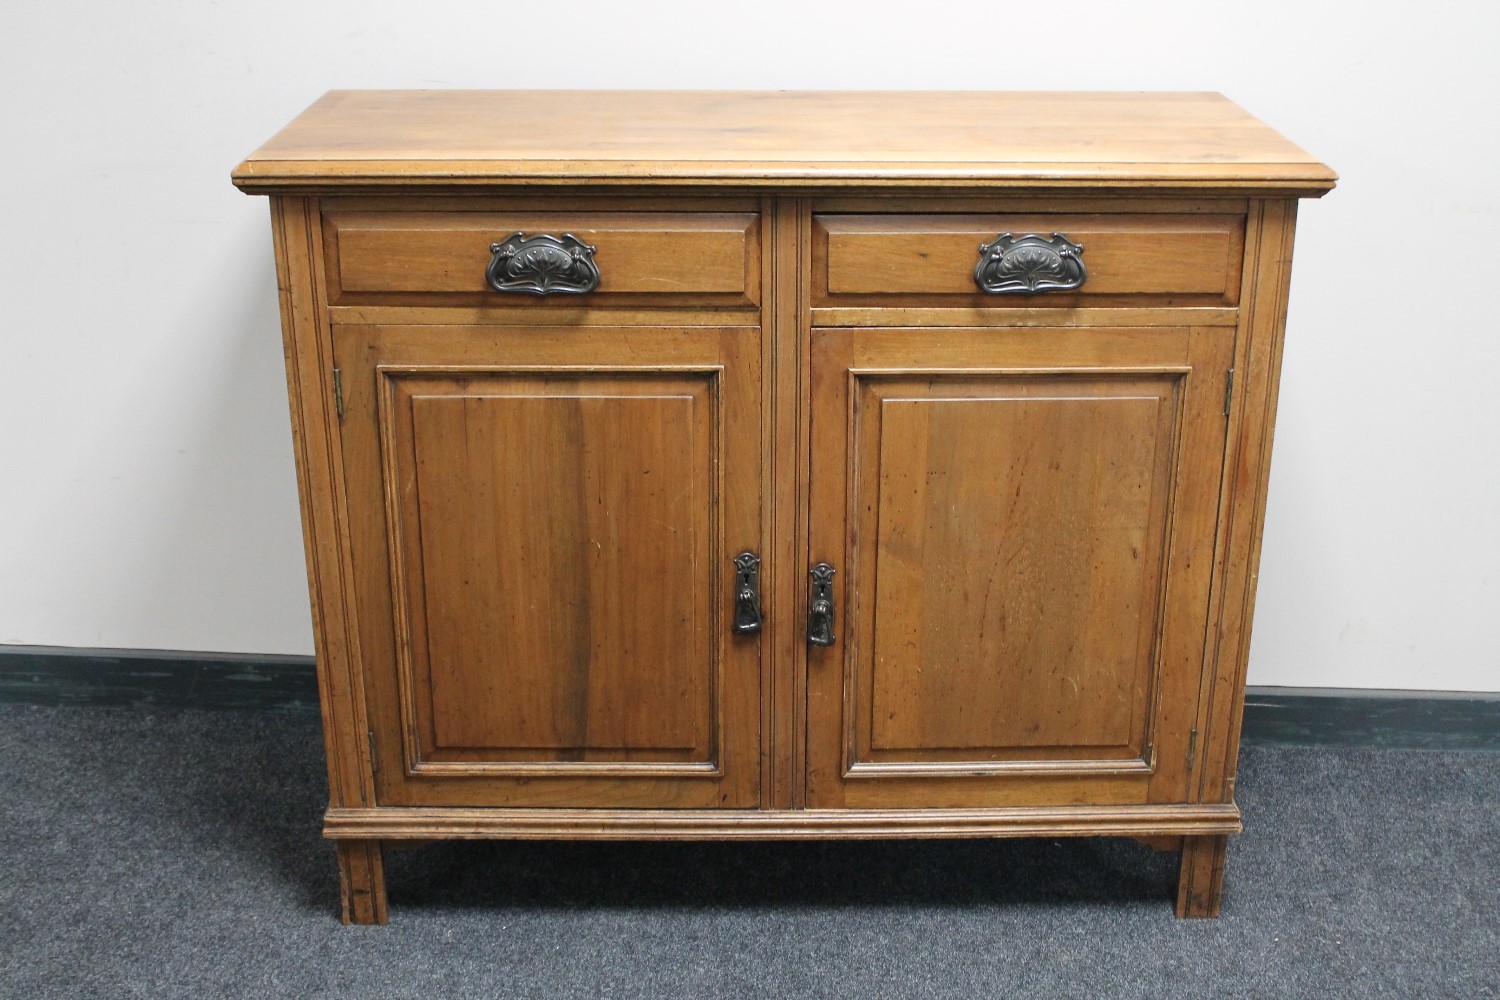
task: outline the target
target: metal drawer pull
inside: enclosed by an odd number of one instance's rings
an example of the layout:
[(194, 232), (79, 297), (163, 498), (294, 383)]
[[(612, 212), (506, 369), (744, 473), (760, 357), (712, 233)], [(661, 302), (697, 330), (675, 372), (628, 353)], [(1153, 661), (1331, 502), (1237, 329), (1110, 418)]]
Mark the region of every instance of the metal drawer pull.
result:
[(733, 630), (735, 634), (748, 634), (760, 632), (763, 622), (760, 599), (759, 570), (760, 558), (750, 551), (743, 551), (734, 560), (736, 572)]
[(980, 260), (974, 272), (974, 280), (982, 291), (992, 294), (1033, 294), (1046, 291), (1065, 291), (1080, 288), (1087, 278), (1087, 271), (1081, 258), (1084, 248), (1056, 232), (1049, 238), (1038, 234), (1025, 234), (1018, 237), (1004, 232), (995, 241), (979, 246)]
[(544, 233), (529, 237), (518, 231), (506, 239), (491, 245), (492, 258), (486, 270), (486, 282), (497, 292), (531, 294), (541, 296), (562, 293), (586, 293), (594, 290), (600, 282), (600, 272), (593, 259), (596, 248), (583, 242), (569, 233), (559, 238)]
[(808, 628), (808, 643), (818, 646), (830, 646), (835, 644), (833, 579), (836, 569), (826, 562), (820, 562), (810, 570), (811, 586)]

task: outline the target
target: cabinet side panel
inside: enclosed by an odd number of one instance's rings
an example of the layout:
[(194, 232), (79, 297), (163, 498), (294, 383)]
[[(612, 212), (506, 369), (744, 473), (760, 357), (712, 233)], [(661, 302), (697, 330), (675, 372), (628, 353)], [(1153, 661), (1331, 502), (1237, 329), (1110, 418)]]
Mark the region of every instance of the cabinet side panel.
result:
[(339, 471), (342, 467), (333, 389), (331, 344), (326, 334), (325, 311), (320, 292), (320, 245), (317, 201), (307, 198), (273, 197), (271, 209), (291, 418), (312, 612), (316, 660), (329, 773), (330, 801), (333, 807), (374, 805), (375, 798), (370, 764), (357, 633), (353, 632), (352, 590), (347, 584), (352, 568), (341, 524), (344, 509)]
[(1287, 307), (1297, 204), (1294, 199), (1252, 202), (1249, 220), (1242, 321), (1237, 345), (1222, 512), (1220, 599), (1215, 602), (1218, 628), (1210, 633), (1207, 662), (1213, 666), (1205, 696), (1207, 714), (1203, 724), (1199, 801), (1231, 801), (1238, 754), (1253, 610), (1257, 581)]

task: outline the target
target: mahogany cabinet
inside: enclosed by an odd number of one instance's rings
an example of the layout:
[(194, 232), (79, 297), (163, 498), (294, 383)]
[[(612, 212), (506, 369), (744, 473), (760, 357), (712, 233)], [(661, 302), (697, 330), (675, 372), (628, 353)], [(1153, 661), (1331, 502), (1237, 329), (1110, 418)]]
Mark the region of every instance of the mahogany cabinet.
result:
[(338, 845), (346, 921), (385, 921), (381, 843), (439, 838), (752, 838), (1126, 835), (1182, 853), (1178, 914), (1217, 914), (1227, 836), (1241, 829), (1233, 781), (1297, 199), (1332, 189), (1332, 172), (1218, 95), (503, 92), (330, 92), (234, 171), (241, 189), (270, 195), (330, 776), (325, 831)]

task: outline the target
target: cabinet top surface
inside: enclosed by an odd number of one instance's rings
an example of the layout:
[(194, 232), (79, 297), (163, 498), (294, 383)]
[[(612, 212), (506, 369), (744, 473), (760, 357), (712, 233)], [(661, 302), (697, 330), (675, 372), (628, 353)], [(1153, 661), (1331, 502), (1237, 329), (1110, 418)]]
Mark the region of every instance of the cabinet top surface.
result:
[(643, 185), (827, 186), (832, 184), (1251, 189), (1317, 196), (1333, 186), (1336, 176), (1329, 168), (1220, 95), (1211, 93), (534, 91), (367, 91), (329, 91), (235, 169), (232, 179), (244, 190), (291, 190), (351, 186), (584, 183)]

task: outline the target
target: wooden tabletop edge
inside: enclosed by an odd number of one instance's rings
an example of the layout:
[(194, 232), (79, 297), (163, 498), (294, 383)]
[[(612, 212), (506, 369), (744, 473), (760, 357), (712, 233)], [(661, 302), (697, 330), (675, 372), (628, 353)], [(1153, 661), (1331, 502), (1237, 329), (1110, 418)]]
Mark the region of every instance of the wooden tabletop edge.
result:
[(1068, 186), (1096, 183), (1104, 187), (1174, 187), (1275, 190), (1316, 198), (1335, 188), (1339, 176), (1324, 164), (1293, 162), (1212, 165), (1154, 164), (1116, 163), (1071, 164), (1057, 163), (878, 163), (828, 162), (795, 164), (759, 161), (586, 161), (280, 160), (247, 159), (232, 171), (231, 181), (244, 192), (336, 186), (409, 186), (425, 184), (484, 185), (559, 183), (617, 186), (621, 184), (714, 186), (727, 185), (774, 187), (876, 182), (907, 186), (973, 183), (978, 186)]

